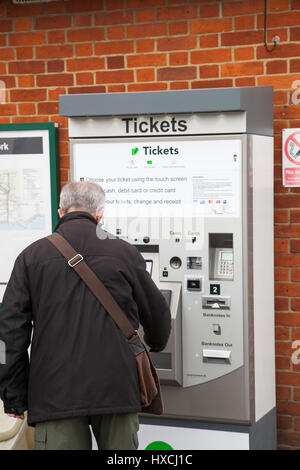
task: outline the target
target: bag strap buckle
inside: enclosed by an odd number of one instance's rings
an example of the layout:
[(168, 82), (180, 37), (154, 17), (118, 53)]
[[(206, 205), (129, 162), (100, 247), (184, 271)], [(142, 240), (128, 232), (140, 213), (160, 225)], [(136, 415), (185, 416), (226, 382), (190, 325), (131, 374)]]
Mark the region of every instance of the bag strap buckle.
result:
[(133, 334), (129, 337), (127, 338), (128, 342), (130, 342), (135, 341), (138, 337), (138, 332), (136, 329)]
[[(83, 261), (83, 256), (81, 254), (77, 254), (69, 260), (68, 261), (68, 265), (72, 268), (73, 268), (82, 261)], [(77, 262), (76, 260), (77, 258)]]

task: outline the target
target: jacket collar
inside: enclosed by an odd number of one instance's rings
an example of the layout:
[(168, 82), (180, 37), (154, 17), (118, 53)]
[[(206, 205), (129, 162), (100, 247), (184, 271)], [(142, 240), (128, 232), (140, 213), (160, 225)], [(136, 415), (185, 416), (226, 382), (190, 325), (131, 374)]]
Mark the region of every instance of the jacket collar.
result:
[(59, 220), (56, 226), (55, 231), (63, 224), (72, 220), (78, 219), (90, 221), (97, 225), (97, 221), (96, 220), (92, 215), (87, 212), (77, 211), (73, 211), (71, 212), (66, 214), (61, 218)]

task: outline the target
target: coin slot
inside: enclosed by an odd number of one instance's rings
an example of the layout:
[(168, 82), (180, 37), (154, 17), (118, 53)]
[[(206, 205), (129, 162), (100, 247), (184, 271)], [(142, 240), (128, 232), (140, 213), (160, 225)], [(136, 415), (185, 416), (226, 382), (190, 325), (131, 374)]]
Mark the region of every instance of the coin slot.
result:
[(179, 269), (181, 267), (182, 263), (181, 259), (180, 258), (175, 256), (176, 257), (172, 257), (170, 261), (170, 266), (174, 269)]

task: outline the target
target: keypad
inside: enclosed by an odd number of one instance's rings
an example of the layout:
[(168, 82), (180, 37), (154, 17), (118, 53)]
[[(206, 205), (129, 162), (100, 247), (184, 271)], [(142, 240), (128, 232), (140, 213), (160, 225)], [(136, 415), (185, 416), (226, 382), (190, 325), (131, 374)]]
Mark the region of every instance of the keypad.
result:
[(228, 261), (224, 261), (220, 263), (219, 274), (222, 275), (228, 276), (232, 276), (233, 270), (233, 266), (232, 262)]

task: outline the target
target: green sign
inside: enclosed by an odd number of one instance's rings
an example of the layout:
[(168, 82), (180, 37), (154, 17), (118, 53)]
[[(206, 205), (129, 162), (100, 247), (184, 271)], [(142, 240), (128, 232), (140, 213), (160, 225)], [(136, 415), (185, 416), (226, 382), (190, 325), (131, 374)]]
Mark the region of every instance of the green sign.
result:
[(173, 450), (173, 449), (168, 443), (161, 441), (155, 441), (151, 443), (144, 449), (147, 450)]

